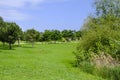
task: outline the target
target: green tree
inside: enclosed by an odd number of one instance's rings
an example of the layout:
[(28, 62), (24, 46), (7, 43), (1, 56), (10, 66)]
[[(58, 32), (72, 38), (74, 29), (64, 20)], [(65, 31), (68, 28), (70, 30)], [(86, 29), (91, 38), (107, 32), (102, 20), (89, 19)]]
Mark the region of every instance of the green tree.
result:
[(34, 42), (39, 40), (40, 35), (39, 37), (40, 33), (34, 29), (28, 29), (28, 30), (24, 32), (25, 38), (25, 40), (31, 42), (32, 43), (32, 47), (34, 47)]
[(5, 43), (5, 35), (6, 31), (5, 26), (5, 22), (4, 22), (2, 17), (0, 17), (0, 41), (3, 42), (3, 47)]
[(6, 23), (6, 28), (5, 26), (6, 30), (7, 30), (5, 34), (7, 34), (3, 37), (7, 38), (5, 40), (5, 42), (9, 43), (9, 49), (13, 48), (12, 47), (12, 43), (13, 45), (17, 39), (18, 41), (18, 38), (20, 34), (19, 33), (21, 30), (19, 26), (15, 23), (8, 22), (4, 22)]
[(51, 39), (52, 32), (49, 30), (45, 30), (43, 34), (43, 40), (46, 41), (50, 41)]
[(79, 60), (83, 61), (84, 60), (88, 60), (86, 59), (90, 60), (92, 56), (92, 55), (96, 54), (95, 55), (101, 54), (103, 52), (107, 54), (109, 54), (113, 57), (117, 59), (117, 58), (120, 59), (120, 54), (117, 53), (120, 53), (120, 23), (119, 24), (120, 20), (120, 17), (118, 13), (120, 9), (120, 1), (118, 0), (97, 0), (95, 1), (96, 15), (94, 16), (89, 16), (83, 26), (82, 31), (84, 31), (84, 35), (83, 33), (82, 38), (80, 42), (78, 47), (77, 48), (77, 52), (76, 56), (79, 63)]
[(74, 39), (75, 37), (75, 31), (73, 30), (64, 30), (60, 33), (62, 33), (62, 37), (66, 39), (66, 41), (70, 41)]
[(61, 33), (59, 30), (52, 30), (51, 33), (51, 40), (55, 41), (60, 40), (61, 40), (61, 36), (62, 38)]
[(113, 15), (119, 17), (120, 17), (120, 13), (119, 15), (120, 11), (120, 0), (95, 0), (95, 2), (94, 2), (97, 16), (98, 16), (102, 17), (100, 16), (105, 17), (108, 15)]
[(76, 37), (79, 41), (82, 36), (82, 31), (78, 30), (80, 31), (76, 31)]

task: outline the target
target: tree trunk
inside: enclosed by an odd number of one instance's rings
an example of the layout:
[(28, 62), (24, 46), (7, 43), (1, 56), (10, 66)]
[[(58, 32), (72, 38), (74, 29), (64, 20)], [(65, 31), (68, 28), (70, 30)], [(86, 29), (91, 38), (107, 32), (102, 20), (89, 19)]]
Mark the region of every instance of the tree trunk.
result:
[(9, 49), (12, 49), (12, 45), (13, 44), (9, 43)]
[(20, 47), (20, 39), (18, 39), (18, 47)]
[(32, 48), (34, 48), (34, 41), (32, 41)]

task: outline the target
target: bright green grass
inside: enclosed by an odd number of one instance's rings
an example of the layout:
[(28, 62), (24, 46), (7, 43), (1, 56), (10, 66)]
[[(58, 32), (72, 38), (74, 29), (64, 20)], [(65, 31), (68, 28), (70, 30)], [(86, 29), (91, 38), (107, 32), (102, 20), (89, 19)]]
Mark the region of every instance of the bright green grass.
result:
[(17, 47), (13, 49), (15, 50), (0, 50), (0, 80), (104, 80), (98, 77), (93, 76), (89, 74), (85, 73), (74, 67), (73, 67), (71, 63), (74, 62), (75, 59), (73, 54), (71, 52), (75, 50), (76, 44), (74, 43), (67, 43), (63, 44), (45, 44), (43, 45), (39, 44), (35, 45), (35, 48), (31, 48), (31, 45), (22, 45), (22, 47)]

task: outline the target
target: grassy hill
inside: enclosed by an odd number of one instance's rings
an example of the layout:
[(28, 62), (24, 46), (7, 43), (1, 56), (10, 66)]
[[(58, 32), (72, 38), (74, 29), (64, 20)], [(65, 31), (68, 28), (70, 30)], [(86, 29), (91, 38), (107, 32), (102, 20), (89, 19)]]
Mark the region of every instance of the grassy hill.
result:
[(66, 43), (62, 44), (39, 44), (35, 45), (35, 48), (32, 48), (31, 45), (24, 44), (20, 47), (14, 47), (14, 49), (13, 50), (1, 49), (1, 46), (0, 49), (0, 80), (103, 80), (103, 79), (83, 72), (79, 69), (75, 67), (74, 68), (72, 63), (73, 63), (75, 59), (73, 53), (72, 55), (72, 51), (74, 51), (76, 46), (76, 43)]

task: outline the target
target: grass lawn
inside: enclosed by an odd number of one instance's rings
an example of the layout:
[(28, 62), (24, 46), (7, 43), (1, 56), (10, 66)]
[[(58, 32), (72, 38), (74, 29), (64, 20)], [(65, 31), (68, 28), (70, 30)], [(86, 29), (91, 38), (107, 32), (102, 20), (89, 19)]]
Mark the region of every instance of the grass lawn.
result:
[(39, 44), (35, 45), (35, 48), (31, 48), (31, 45), (28, 45), (24, 44), (20, 47), (16, 47), (12, 50), (7, 50), (0, 49), (0, 80), (104, 80), (98, 77), (94, 76), (93, 76), (89, 74), (85, 73), (74, 67), (73, 67), (72, 63), (73, 63), (75, 59), (73, 53), (72, 55), (72, 51), (74, 51), (76, 46), (76, 43), (66, 43), (62, 44)]

